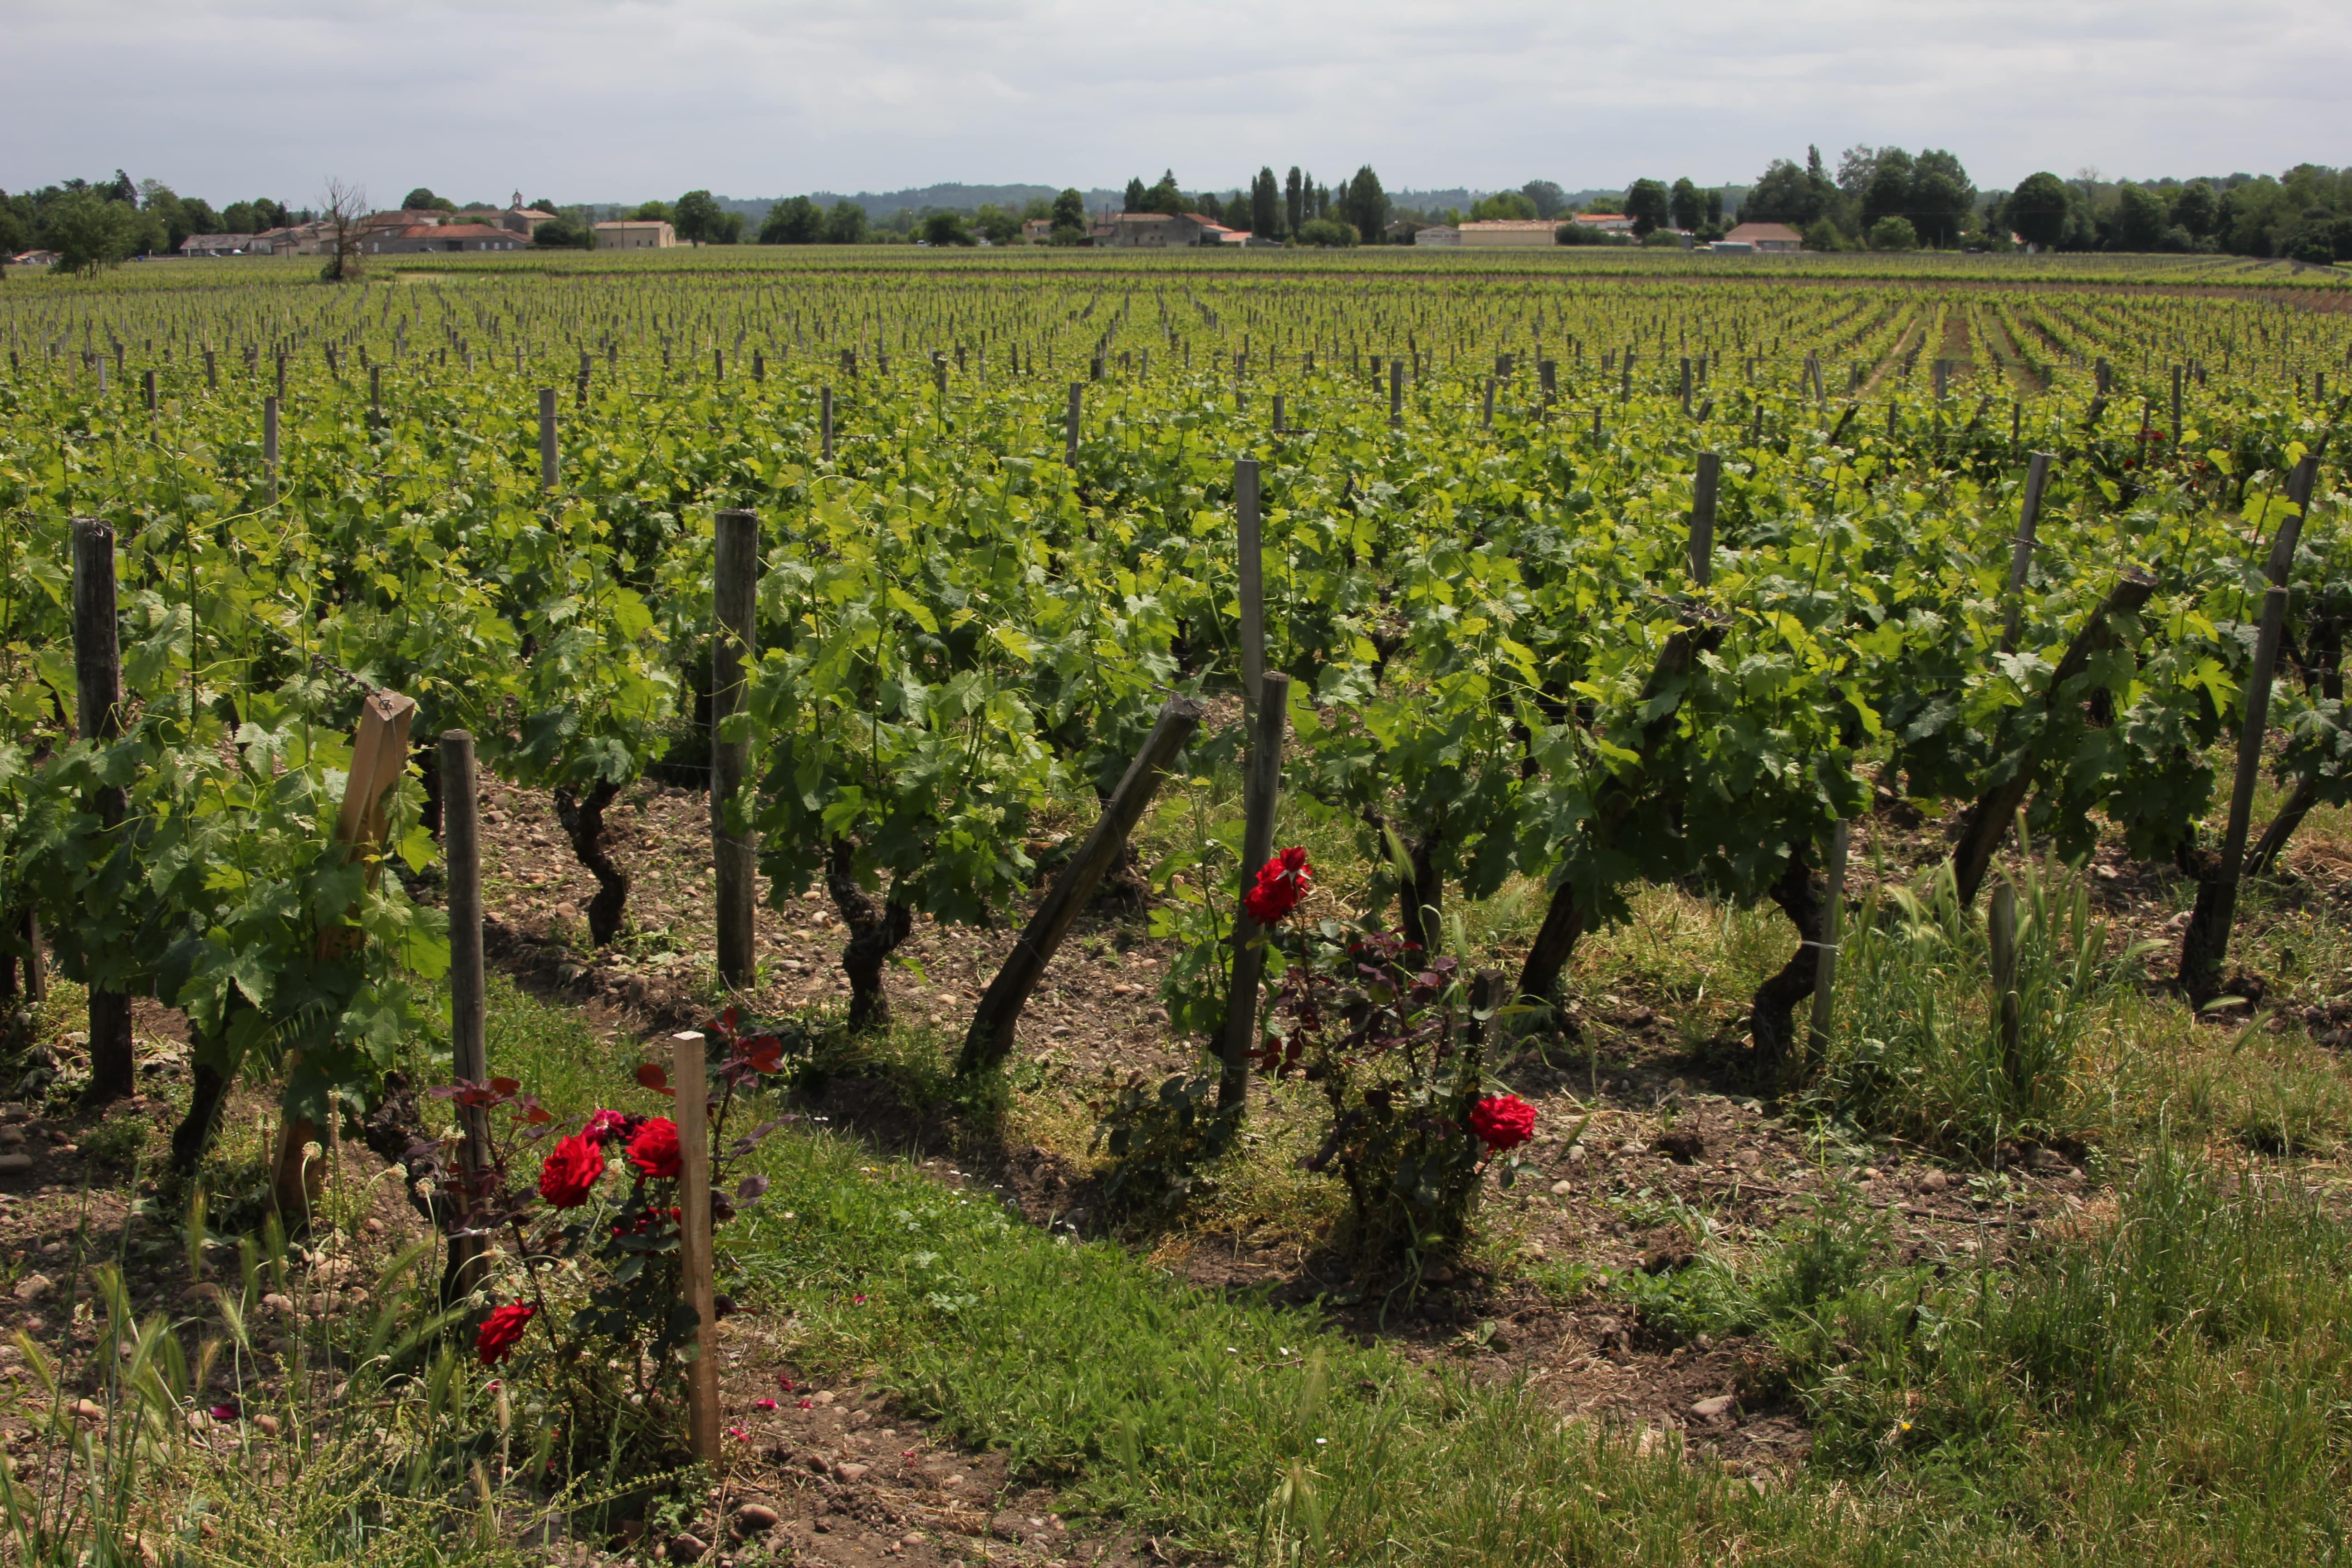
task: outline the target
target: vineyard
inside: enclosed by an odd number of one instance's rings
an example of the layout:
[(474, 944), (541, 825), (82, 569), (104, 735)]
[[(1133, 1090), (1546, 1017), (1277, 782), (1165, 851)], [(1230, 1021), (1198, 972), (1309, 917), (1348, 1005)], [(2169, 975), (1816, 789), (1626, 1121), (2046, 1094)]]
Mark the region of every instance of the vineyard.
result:
[(1453, 266), (754, 258), (435, 265), (329, 288), (293, 269), (194, 267), (0, 289), (0, 932), (12, 1036), (0, 1062), (0, 1226), (9, 1238), (8, 1562), (331, 1561), (1640, 1561), (2074, 1560), (2138, 1538), (2163, 1561), (2329, 1561), (2346, 1528), (2342, 1147), (2352, 744), (2340, 667), (2352, 602), (2339, 449), (2352, 333), (2339, 282), (2239, 260), (2000, 271)]

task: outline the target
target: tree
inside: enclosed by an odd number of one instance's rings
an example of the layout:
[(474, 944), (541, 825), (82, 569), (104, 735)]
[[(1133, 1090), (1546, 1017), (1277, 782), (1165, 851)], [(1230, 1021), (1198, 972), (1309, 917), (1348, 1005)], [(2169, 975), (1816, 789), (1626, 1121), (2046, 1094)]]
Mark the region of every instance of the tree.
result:
[(1226, 221), (1223, 205), (1213, 193), (1203, 193), (1188, 203), (1189, 208), (1212, 222), (1222, 225)]
[(1633, 220), (1633, 232), (1637, 237), (1645, 237), (1654, 230), (1666, 226), (1671, 216), (1667, 188), (1656, 179), (1638, 179), (1628, 190), (1625, 200), (1625, 214)]
[(421, 186), (410, 191), (401, 203), (401, 211), (455, 211), (455, 204), (450, 200), (436, 195), (429, 188)]
[(364, 188), (331, 176), (326, 184), (320, 205), (331, 248), (320, 274), (323, 280), (338, 282), (358, 281), (362, 274), (361, 223), (369, 209)]
[(1276, 175), (1269, 166), (1263, 166), (1252, 183), (1250, 199), (1252, 233), (1268, 238), (1278, 237), (1281, 232), (1281, 191)]
[(1869, 228), (1868, 242), (1872, 249), (1885, 251), (1906, 251), (1917, 248), (1918, 236), (1909, 220), (1899, 216), (1891, 215), (1881, 218)]
[(1179, 188), (1171, 170), (1164, 170), (1161, 177), (1143, 195), (1141, 205), (1133, 210), (1173, 216), (1180, 216), (1194, 209)]
[(1559, 216), (1568, 205), (1566, 194), (1557, 183), (1549, 180), (1529, 180), (1519, 191), (1532, 205), (1535, 217), (1548, 219)]
[(1940, 171), (1932, 170), (1920, 174), (1913, 183), (1908, 215), (1922, 240), (1932, 247), (1948, 247), (1957, 243), (1965, 227), (1972, 207), (1971, 195), (1955, 184), (1949, 175)]
[(977, 245), (977, 237), (968, 229), (961, 215), (951, 210), (930, 213), (921, 221), (920, 231), (923, 239), (933, 247), (971, 247)]
[(1706, 225), (1711, 227), (1720, 228), (1724, 223), (1725, 206), (1722, 189), (1717, 187), (1709, 189), (1705, 193), (1704, 212)]
[(1471, 213), (1472, 221), (1509, 220), (1534, 220), (1542, 216), (1532, 199), (1517, 190), (1494, 194), (1475, 203)]
[(1669, 207), (1675, 227), (1685, 230), (1696, 230), (1702, 220), (1703, 207), (1700, 195), (1693, 181), (1685, 176), (1677, 179), (1670, 190)]
[(860, 205), (845, 197), (837, 201), (825, 220), (823, 238), (824, 243), (852, 245), (861, 243), (866, 239), (868, 224), (867, 213)]
[(45, 237), (48, 247), (58, 253), (60, 268), (69, 273), (95, 274), (100, 268), (116, 265), (131, 253), (136, 213), (129, 204), (110, 200), (88, 189), (63, 193), (44, 213)]
[(1841, 155), (1835, 183), (1842, 194), (1856, 204), (1860, 202), (1875, 171), (1879, 150), (1867, 144), (1856, 144), (1846, 149)]
[(1804, 227), (1825, 216), (1826, 203), (1823, 194), (1808, 170), (1786, 159), (1775, 159), (1750, 188), (1741, 203), (1738, 216), (1743, 222), (1778, 223)]
[(142, 213), (162, 226), (163, 232), (162, 247), (174, 250), (191, 234), (196, 231), (184, 204), (171, 189), (158, 181), (151, 179), (141, 183), (139, 189), (139, 205)]
[(708, 189), (698, 189), (683, 195), (675, 205), (672, 221), (679, 237), (696, 245), (715, 239), (720, 230), (724, 213)]
[(1307, 220), (1307, 216), (1305, 210), (1305, 178), (1299, 167), (1293, 164), (1286, 174), (1285, 184), (1286, 231), (1295, 236)]
[(2161, 247), (2168, 216), (2161, 195), (2144, 186), (2125, 184), (2118, 192), (2114, 233), (2116, 247), (2132, 251), (2153, 251)]
[(801, 195), (772, 203), (757, 237), (758, 243), (765, 245), (805, 245), (817, 243), (824, 236), (824, 214), (807, 195)]
[(2171, 219), (2193, 238), (2202, 238), (2213, 233), (2218, 215), (2218, 204), (2210, 184), (2197, 180), (2186, 185), (2176, 195), (2171, 205)]
[(2042, 248), (2054, 247), (2062, 241), (2066, 226), (2070, 199), (2069, 188), (2053, 173), (2045, 171), (2031, 174), (2016, 187), (2003, 205), (2003, 222), (2025, 242)]
[(1358, 231), (1347, 223), (1326, 217), (1310, 218), (1297, 233), (1296, 239), (1299, 244), (1319, 247), (1351, 247), (1358, 242)]
[(1066, 188), (1054, 200), (1050, 213), (1053, 241), (1057, 244), (1072, 244), (1083, 239), (1087, 232), (1087, 216), (1083, 195), (1076, 188)]
[(994, 245), (1009, 245), (1018, 238), (1021, 233), (1023, 219), (1018, 216), (991, 204), (982, 204), (973, 221), (978, 232)]
[(1380, 243), (1389, 218), (1389, 201), (1376, 174), (1370, 164), (1361, 165), (1347, 186), (1346, 218), (1354, 225), (1364, 242), (1370, 244)]
[(1878, 163), (1863, 195), (1860, 216), (1864, 227), (1873, 227), (1882, 217), (1905, 216), (1910, 210), (1913, 177), (1912, 162), (1908, 154), (1896, 147), (1881, 150)]
[(538, 211), (560, 216), (562, 210), (551, 199), (542, 197), (530, 202), (524, 210), (529, 211)]
[(1123, 213), (1138, 213), (1146, 211), (1147, 188), (1139, 177), (1130, 177), (1124, 194), (1122, 207)]

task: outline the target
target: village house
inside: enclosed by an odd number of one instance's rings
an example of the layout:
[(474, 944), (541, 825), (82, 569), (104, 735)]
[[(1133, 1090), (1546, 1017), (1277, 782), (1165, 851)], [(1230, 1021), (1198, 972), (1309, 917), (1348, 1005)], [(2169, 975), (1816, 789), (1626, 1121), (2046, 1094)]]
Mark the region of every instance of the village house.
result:
[(1437, 225), (1422, 228), (1413, 235), (1412, 241), (1417, 246), (1431, 246), (1459, 247), (1462, 242), (1461, 230), (1455, 226)]
[(1219, 237), (1233, 232), (1195, 214), (1120, 213), (1108, 215), (1097, 221), (1091, 230), (1095, 245), (1117, 248), (1160, 248), (1190, 247), (1220, 242)]
[(187, 258), (234, 256), (250, 254), (256, 237), (250, 233), (189, 235), (178, 247), (179, 254)]
[(1590, 212), (1574, 215), (1571, 221), (1581, 227), (1598, 232), (1632, 234), (1635, 221), (1626, 214)]

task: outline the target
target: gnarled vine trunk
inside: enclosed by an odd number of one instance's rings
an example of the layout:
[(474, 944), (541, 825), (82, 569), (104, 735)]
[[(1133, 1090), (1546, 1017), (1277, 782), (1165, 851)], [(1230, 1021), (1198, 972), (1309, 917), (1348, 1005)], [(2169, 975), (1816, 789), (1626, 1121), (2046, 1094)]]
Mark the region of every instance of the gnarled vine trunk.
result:
[(1814, 993), (1820, 962), (1816, 944), (1823, 938), (1823, 905), (1815, 887), (1803, 846), (1792, 847), (1785, 868), (1769, 894), (1797, 928), (1801, 943), (1785, 965), (1758, 986), (1751, 1002), (1750, 1032), (1759, 1058), (1775, 1063), (1787, 1059), (1795, 1038), (1794, 1009)]
[(629, 886), (626, 877), (606, 854), (604, 847), (604, 812), (617, 795), (619, 785), (605, 781), (595, 785), (583, 797), (562, 786), (553, 792), (556, 813), (580, 863), (594, 876), (600, 888), (588, 905), (587, 914), (592, 940), (601, 948), (618, 937)]
[(892, 1019), (882, 972), (890, 955), (912, 931), (912, 906), (894, 898), (879, 900), (858, 885), (852, 872), (854, 850), (845, 839), (833, 844), (826, 873), (827, 890), (851, 934), (842, 952), (842, 966), (852, 985), (849, 1026), (856, 1032), (886, 1029)]

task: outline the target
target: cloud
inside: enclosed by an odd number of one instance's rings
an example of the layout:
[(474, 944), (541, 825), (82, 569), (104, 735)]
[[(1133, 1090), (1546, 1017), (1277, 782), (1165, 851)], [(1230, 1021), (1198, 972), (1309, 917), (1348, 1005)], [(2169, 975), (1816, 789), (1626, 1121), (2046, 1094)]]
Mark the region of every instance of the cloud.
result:
[(1171, 165), (1188, 185), (1234, 186), (1262, 163), (1302, 163), (1328, 178), (1370, 161), (1391, 186), (1514, 184), (1538, 174), (1577, 187), (1685, 174), (1706, 182), (1748, 180), (1770, 159), (1861, 142), (1951, 148), (1987, 187), (2086, 163), (2135, 176), (2270, 169), (2327, 154), (2346, 125), (2336, 85), (2352, 67), (2352, 9), (2321, 0), (1673, 0), (1647, 5), (1194, 0), (1116, 6), (1093, 0), (884, 0), (852, 7), (738, 0), (12, 0), (0, 89), (13, 108), (0, 177), (9, 188), (121, 167), (218, 200), (266, 192), (299, 201), (334, 172), (389, 196), (422, 182), (451, 195), (629, 200), (702, 184), (740, 196), (961, 181), (1112, 184)]

